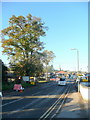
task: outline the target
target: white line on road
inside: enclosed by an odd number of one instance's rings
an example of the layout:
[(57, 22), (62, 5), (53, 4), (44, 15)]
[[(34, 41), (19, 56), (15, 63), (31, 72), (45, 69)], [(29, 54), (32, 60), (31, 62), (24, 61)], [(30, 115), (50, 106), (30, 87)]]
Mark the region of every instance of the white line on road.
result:
[[(11, 111), (7, 113), (8, 115), (16, 113), (23, 110), (24, 109), (29, 106), (34, 104), (40, 100), (38, 99), (34, 101), (33, 102), (26, 105), (19, 109), (12, 111)], [(43, 98), (42, 97), (42, 99), (43, 99)]]
[[(50, 108), (37, 120), (41, 120), (44, 119), (42, 120), (46, 119), (56, 106), (58, 103), (59, 102), (61, 101), (58, 101), (62, 98), (63, 94), (67, 91), (68, 87), (67, 88), (60, 97), (56, 100), (52, 106), (50, 106)], [(63, 88), (62, 89), (63, 91)]]
[[(32, 105), (39, 101), (39, 99), (37, 99), (31, 103), (28, 104), (19, 109), (15, 110), (16, 111), (11, 111), (7, 113), (8, 115), (16, 113), (23, 110), (24, 109), (30, 106), (31, 105)], [(50, 98), (49, 94), (48, 97), (49, 98)], [(55, 98), (57, 95), (54, 96), (54, 97)], [(43, 99), (42, 97), (41, 99)], [(39, 93), (39, 92), (38, 91), (38, 93)], [(17, 116), (17, 118), (18, 118), (18, 117)]]
[[(11, 104), (15, 102), (19, 101), (23, 99), (26, 99), (24, 98), (20, 98), (20, 99), (12, 101), (8, 103), (1, 105), (0, 107), (5, 106), (9, 104)], [(37, 94), (41, 92), (41, 91), (34, 94), (32, 94), (32, 96)]]
[[(8, 103), (1, 105), (0, 107), (8, 105), (21, 100), (26, 98), (20, 98), (20, 99), (12, 101)], [(31, 96), (41, 93), (42, 91), (35, 93), (31, 95)], [(48, 88), (46, 85), (44, 88), (43, 86), (44, 90), (46, 88)], [(53, 85), (49, 85), (49, 88), (51, 87)], [(47, 90), (48, 90), (49, 89), (47, 89)], [(4, 100), (4, 97), (3, 98)]]
[(0, 107), (5, 106), (12, 103), (19, 101), (22, 99), (23, 99), (25, 98), (21, 98), (17, 100), (14, 100), (14, 101), (1, 105)]

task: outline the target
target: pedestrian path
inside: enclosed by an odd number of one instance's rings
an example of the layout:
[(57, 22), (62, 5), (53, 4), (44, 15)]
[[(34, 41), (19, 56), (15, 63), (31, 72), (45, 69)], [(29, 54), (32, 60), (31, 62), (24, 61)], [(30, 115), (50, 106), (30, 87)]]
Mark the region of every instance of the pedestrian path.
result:
[(61, 119), (68, 118), (72, 118), (70, 119), (74, 118), (79, 119), (83, 119), (88, 120), (89, 119), (88, 114), (88, 103), (84, 101), (80, 93), (75, 91), (74, 89), (68, 96), (68, 98), (63, 106), (63, 109), (57, 114), (56, 118), (63, 118)]

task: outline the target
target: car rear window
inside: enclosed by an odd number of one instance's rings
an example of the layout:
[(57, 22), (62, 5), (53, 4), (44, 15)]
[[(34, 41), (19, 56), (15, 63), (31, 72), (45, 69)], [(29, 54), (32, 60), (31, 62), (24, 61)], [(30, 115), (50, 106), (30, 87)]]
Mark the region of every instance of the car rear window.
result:
[(65, 81), (65, 78), (60, 78), (60, 81)]

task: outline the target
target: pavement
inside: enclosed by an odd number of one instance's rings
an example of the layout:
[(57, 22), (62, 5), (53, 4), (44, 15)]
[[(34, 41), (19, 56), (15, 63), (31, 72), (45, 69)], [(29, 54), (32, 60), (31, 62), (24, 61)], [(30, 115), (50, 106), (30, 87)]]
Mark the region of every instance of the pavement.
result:
[(90, 120), (90, 113), (89, 115), (90, 106), (89, 108), (90, 104), (89, 105), (88, 101), (83, 100), (82, 96), (81, 96), (80, 92), (77, 92), (74, 88), (73, 91), (69, 94), (67, 99), (64, 105), (63, 104), (63, 109), (57, 114), (56, 118), (62, 118), (64, 120), (64, 118), (72, 119), (76, 119), (74, 118), (82, 120), (84, 119), (85, 120)]

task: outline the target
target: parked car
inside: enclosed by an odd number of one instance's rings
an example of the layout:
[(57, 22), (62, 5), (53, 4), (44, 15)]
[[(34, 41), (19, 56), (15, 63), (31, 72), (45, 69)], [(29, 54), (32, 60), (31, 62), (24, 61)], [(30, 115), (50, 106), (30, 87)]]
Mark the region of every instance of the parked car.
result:
[(88, 82), (88, 81), (87, 77), (83, 76), (78, 76), (76, 80), (76, 84), (78, 82)]
[(54, 76), (50, 78), (51, 81), (55, 81), (56, 80), (56, 76)]
[(58, 85), (66, 85), (66, 78), (60, 78), (59, 82), (58, 80)]
[(88, 82), (88, 78), (84, 76), (83, 77), (82, 76), (80, 80), (82, 81), (80, 82)]
[(90, 81), (90, 73), (88, 73), (85, 75), (88, 80), (89, 83)]

